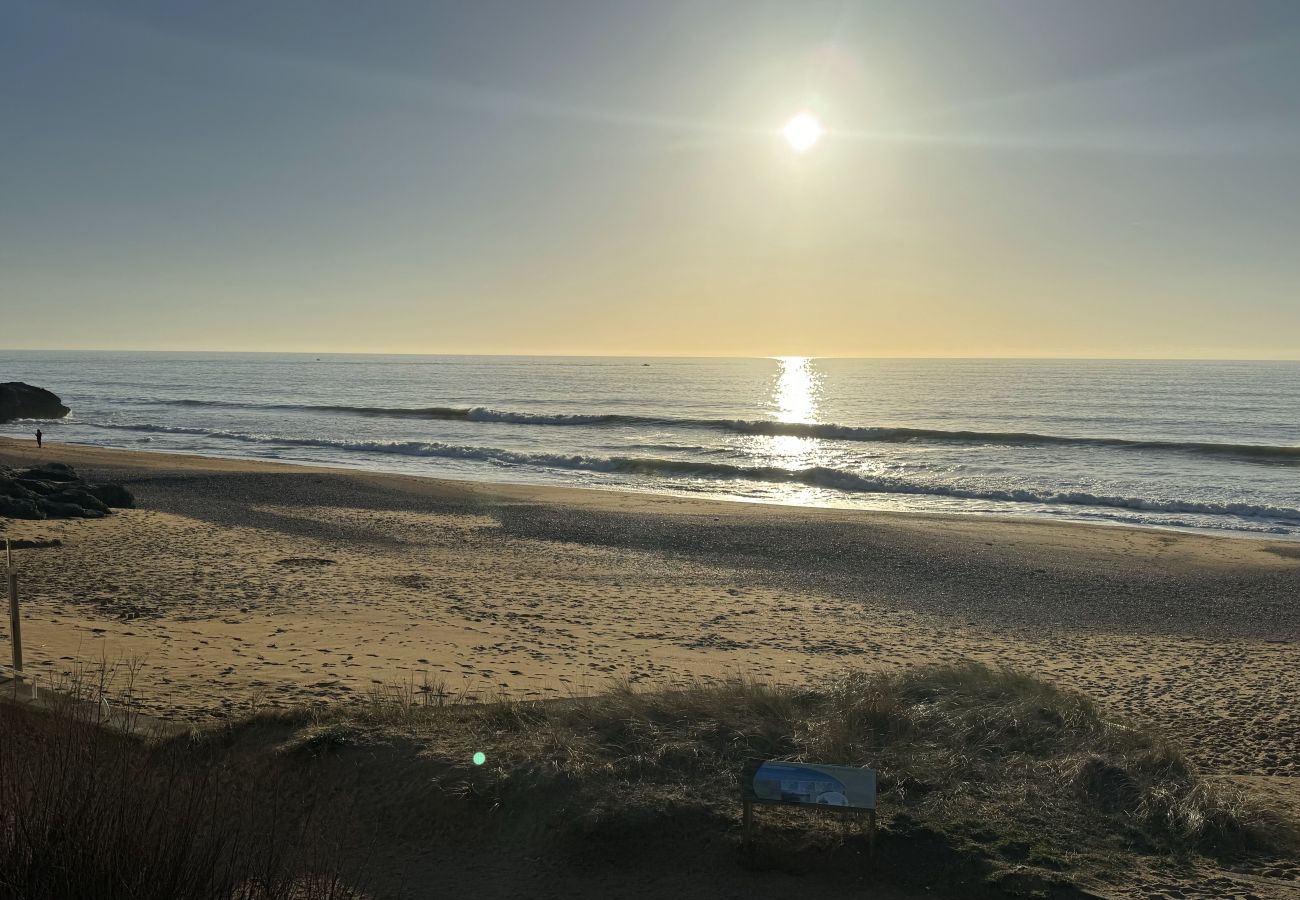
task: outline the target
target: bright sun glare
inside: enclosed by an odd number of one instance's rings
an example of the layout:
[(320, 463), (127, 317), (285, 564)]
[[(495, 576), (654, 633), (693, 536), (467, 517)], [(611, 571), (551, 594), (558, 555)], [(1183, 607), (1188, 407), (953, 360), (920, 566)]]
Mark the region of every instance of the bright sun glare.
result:
[(787, 143), (796, 153), (803, 154), (814, 148), (820, 140), (823, 134), (823, 128), (818, 118), (806, 110), (792, 117), (782, 128), (782, 134)]

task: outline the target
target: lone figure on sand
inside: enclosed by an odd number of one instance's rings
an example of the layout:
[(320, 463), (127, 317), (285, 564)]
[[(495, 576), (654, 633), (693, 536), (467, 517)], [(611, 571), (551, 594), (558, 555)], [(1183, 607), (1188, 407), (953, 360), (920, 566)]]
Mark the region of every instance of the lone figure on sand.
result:
[(35, 433), (35, 436), (38, 448), (39, 450), (42, 446), (43, 436), (42, 431), (38, 428)]

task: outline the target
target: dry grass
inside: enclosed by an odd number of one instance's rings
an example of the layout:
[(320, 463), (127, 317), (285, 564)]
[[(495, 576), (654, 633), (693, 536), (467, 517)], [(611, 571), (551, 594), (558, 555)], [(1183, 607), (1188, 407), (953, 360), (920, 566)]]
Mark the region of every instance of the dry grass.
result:
[[(853, 673), (796, 688), (742, 680), (698, 681), (669, 690), (641, 691), (623, 683), (600, 695), (547, 702), (466, 702), (438, 682), (414, 681), (375, 691), (364, 702), (250, 716), (208, 732), (143, 742), (96, 727), (91, 704), (71, 704), (58, 716), (0, 711), (0, 897), (179, 897), (268, 898), (351, 896), (342, 876), (347, 829), (389, 846), (490, 837), (522, 856), (606, 858), (623, 866), (707, 852), (721, 834), (735, 847), (739, 773), (753, 759), (778, 758), (877, 768), (885, 824), (878, 878), (910, 884), (950, 869), (991, 884), (1016, 865), (1066, 880), (1125, 869), (1140, 854), (1170, 857), (1295, 855), (1296, 827), (1231, 786), (1202, 779), (1180, 753), (1150, 732), (1109, 716), (1084, 697), (1014, 672), (966, 665), (917, 669), (894, 675)], [(830, 820), (777, 810), (764, 813), (765, 831), (818, 853), (818, 872), (833, 856), (862, 849)], [(71, 885), (119, 884), (121, 889), (75, 892)]]
[(288, 781), (235, 759), (218, 759), (190, 752), (187, 739), (143, 740), (131, 688), (135, 667), (79, 669), (64, 681), (54, 709), (36, 710), (0, 703), (0, 899), (27, 900), (210, 898), (214, 900), (349, 900), (361, 896), (343, 880), (321, 807), (309, 781)]
[[(566, 816), (610, 818), (607, 797), (617, 795), (624, 807), (659, 808), (687, 797), (702, 809), (733, 812), (741, 770), (752, 759), (776, 758), (874, 767), (878, 771), (882, 811), (897, 821), (899, 833), (916, 826), (941, 833), (955, 847), (1023, 862), (1031, 854), (1047, 869), (1119, 864), (1131, 853), (1218, 857), (1295, 853), (1297, 828), (1235, 786), (1203, 779), (1180, 751), (1149, 730), (1108, 715), (1087, 698), (1015, 672), (972, 664), (916, 669), (893, 675), (850, 672), (838, 678), (795, 688), (744, 680), (698, 681), (670, 690), (640, 691), (625, 683), (597, 696), (545, 703), (429, 704), (414, 694), (375, 694), (362, 706), (330, 709), (299, 734), (331, 730), (336, 742), (381, 740), (384, 733), (401, 732), (460, 773), (464, 789), (506, 811), (539, 795), (560, 796)], [(486, 771), (475, 771), (468, 761), (476, 750), (487, 754)]]

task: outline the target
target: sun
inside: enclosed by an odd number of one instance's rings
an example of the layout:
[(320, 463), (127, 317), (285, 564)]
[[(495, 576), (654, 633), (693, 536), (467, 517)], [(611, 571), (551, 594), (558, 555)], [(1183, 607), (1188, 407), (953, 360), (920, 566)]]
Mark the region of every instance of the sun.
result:
[(791, 118), (783, 127), (781, 133), (788, 145), (798, 154), (804, 154), (813, 149), (820, 141), (824, 133), (822, 125), (818, 118), (808, 111), (802, 111)]

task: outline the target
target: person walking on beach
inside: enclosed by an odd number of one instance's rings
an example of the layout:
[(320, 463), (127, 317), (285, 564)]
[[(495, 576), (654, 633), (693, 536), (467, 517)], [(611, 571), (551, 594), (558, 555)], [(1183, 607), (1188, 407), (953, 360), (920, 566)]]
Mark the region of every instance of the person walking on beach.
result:
[(39, 450), (42, 446), (43, 436), (42, 431), (38, 428), (35, 433), (36, 442)]

